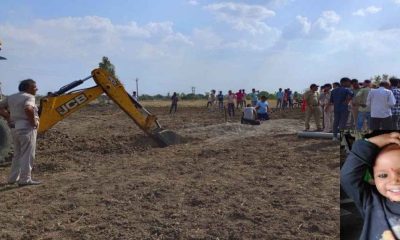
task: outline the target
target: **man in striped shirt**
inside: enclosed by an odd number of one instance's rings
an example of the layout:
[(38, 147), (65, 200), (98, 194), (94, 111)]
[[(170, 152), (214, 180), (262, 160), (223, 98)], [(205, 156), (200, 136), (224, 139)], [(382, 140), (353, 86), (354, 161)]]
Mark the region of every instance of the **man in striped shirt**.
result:
[(396, 104), (391, 108), (392, 114), (392, 126), (393, 130), (400, 130), (400, 123), (399, 125), (400, 117), (400, 89), (398, 88), (399, 80), (400, 79), (395, 78), (391, 78), (390, 81), (391, 86), (391, 90), (396, 100)]

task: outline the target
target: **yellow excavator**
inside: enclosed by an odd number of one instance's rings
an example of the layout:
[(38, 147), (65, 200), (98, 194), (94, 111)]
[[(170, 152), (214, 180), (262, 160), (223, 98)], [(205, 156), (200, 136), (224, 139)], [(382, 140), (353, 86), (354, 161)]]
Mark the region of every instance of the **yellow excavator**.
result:
[[(161, 148), (171, 145), (180, 143), (182, 139), (179, 135), (169, 130), (163, 129), (157, 120), (156, 116), (152, 114), (130, 95), (126, 91), (124, 87), (119, 80), (111, 76), (105, 69), (97, 68), (92, 71), (90, 76), (83, 79), (74, 81), (60, 88), (58, 91), (50, 93), (45, 97), (40, 100), (40, 106), (39, 110), (40, 122), (38, 133), (42, 133), (49, 129), (57, 123), (88, 104), (90, 102), (98, 98), (100, 95), (105, 94), (123, 110), (143, 131), (157, 142)], [(0, 159), (3, 154), (3, 159), (11, 140), (3, 137), (10, 133), (0, 125)], [(96, 86), (80, 90), (72, 91), (75, 88), (91, 78), (95, 80)]]

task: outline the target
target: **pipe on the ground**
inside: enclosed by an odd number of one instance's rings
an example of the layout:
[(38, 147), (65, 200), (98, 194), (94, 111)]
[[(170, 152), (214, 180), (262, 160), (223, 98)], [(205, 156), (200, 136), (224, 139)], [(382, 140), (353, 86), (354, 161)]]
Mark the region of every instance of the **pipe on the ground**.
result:
[(298, 132), (298, 137), (311, 138), (316, 138), (331, 139), (333, 138), (333, 134), (332, 133), (318, 132), (312, 132), (300, 131), (302, 132)]

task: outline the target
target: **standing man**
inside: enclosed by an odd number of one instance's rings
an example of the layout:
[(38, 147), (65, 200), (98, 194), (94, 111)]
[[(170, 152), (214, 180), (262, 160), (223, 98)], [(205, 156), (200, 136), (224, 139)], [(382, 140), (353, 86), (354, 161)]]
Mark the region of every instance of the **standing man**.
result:
[(137, 93), (138, 92), (134, 91), (133, 90), (132, 97), (136, 102), (138, 102), (138, 98)]
[(176, 113), (177, 109), (177, 106), (179, 99), (176, 92), (174, 92), (171, 98), (171, 104), (169, 113), (171, 114), (173, 109), (174, 109), (174, 113)]
[(18, 88), (19, 92), (8, 97), (0, 103), (1, 112), (7, 111), (9, 114), (4, 114), (10, 126), (13, 139), (14, 149), (14, 154), (11, 167), (11, 173), (8, 179), (8, 184), (18, 183), (19, 186), (32, 185), (38, 185), (40, 182), (32, 180), (31, 173), (35, 156), (37, 130), (39, 123), (38, 109), (35, 103), (35, 96), (38, 89), (34, 80), (30, 79), (21, 81)]
[[(355, 129), (357, 125), (358, 113), (358, 109), (359, 105), (358, 105), (357, 101), (351, 101), (351, 107), (352, 119), (351, 126), (355, 126)], [(351, 84), (353, 95), (353, 100), (354, 98), (360, 90), (361, 89), (359, 85), (359, 83), (357, 79), (353, 79), (351, 80)]]
[(228, 114), (230, 117), (234, 117), (235, 115), (235, 106), (234, 108), (235, 98), (236, 98), (234, 93), (230, 90), (228, 91), (227, 100), (227, 108)]
[(288, 106), (289, 108), (293, 108), (293, 95), (291, 90), (290, 89), (289, 87), (287, 90), (288, 104)]
[(323, 113), (323, 117), (324, 125), (323, 123), (324, 128), (323, 132), (332, 132), (333, 120), (333, 106), (329, 104), (330, 102), (331, 93), (332, 85), (329, 83), (328, 83), (324, 85), (324, 92), (323, 97), (320, 97), (320, 103), (322, 107)]
[(235, 93), (236, 97), (236, 109), (239, 109), (239, 105), (242, 109), (243, 107), (243, 96), (244, 96), (241, 89), (240, 88), (236, 94)]
[(398, 89), (399, 79), (395, 78), (391, 78), (390, 81), (391, 86), (391, 90), (396, 100), (396, 104), (391, 108), (392, 112), (392, 129), (395, 130), (400, 130), (400, 90), (399, 87)]
[(209, 95), (207, 104), (207, 108), (211, 107), (211, 111), (212, 109), (216, 99), (215, 94), (216, 94), (216, 90), (212, 89)]
[(255, 107), (258, 101), (258, 95), (254, 87), (252, 90), (252, 94), (251, 92), (249, 95), (251, 99), (251, 104), (254, 108)]
[(370, 129), (370, 117), (371, 107), (366, 105), (368, 95), (371, 89), (370, 87), (371, 83), (371, 81), (369, 80), (365, 80), (362, 87), (355, 96), (355, 100), (354, 100), (358, 106), (358, 112), (357, 116), (358, 116), (357, 122), (356, 129), (360, 131), (363, 129), (364, 122), (366, 121), (367, 125), (367, 129)]
[(282, 108), (282, 102), (284, 93), (282, 92), (282, 88), (279, 88), (279, 90), (276, 94), (277, 103), (276, 106), (277, 109)]
[(310, 129), (310, 123), (311, 114), (314, 118), (314, 122), (315, 121), (317, 129), (317, 131), (322, 131), (322, 128), (320, 122), (321, 114), (319, 104), (319, 95), (317, 91), (319, 86), (315, 84), (311, 84), (310, 86), (310, 90), (304, 93), (304, 98), (306, 102), (306, 108), (305, 127), (305, 131), (309, 131)]
[(340, 85), (332, 90), (331, 93), (330, 104), (334, 106), (334, 110), (333, 135), (333, 139), (334, 141), (338, 140), (338, 136), (339, 130), (345, 129), (349, 114), (348, 105), (352, 98), (352, 93), (349, 89), (351, 82), (350, 78), (345, 77), (340, 80)]
[(367, 98), (367, 106), (371, 106), (371, 130), (392, 130), (392, 115), (391, 108), (396, 105), (396, 100), (393, 92), (389, 90), (390, 86), (388, 82), (381, 82), (378, 89), (371, 89), (371, 90)]
[(220, 111), (223, 111), (224, 107), (223, 100), (224, 102), (224, 96), (222, 92), (223, 91), (219, 91), (219, 94), (217, 96), (218, 103), (218, 107)]

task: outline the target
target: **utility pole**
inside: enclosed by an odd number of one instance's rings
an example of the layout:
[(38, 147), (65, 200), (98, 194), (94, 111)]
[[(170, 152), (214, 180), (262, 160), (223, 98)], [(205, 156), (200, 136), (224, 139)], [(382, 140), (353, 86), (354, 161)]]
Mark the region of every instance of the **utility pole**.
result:
[(138, 80), (140, 79), (136, 78), (136, 96), (139, 97), (138, 84)]
[(195, 95), (195, 87), (192, 87), (192, 94)]

